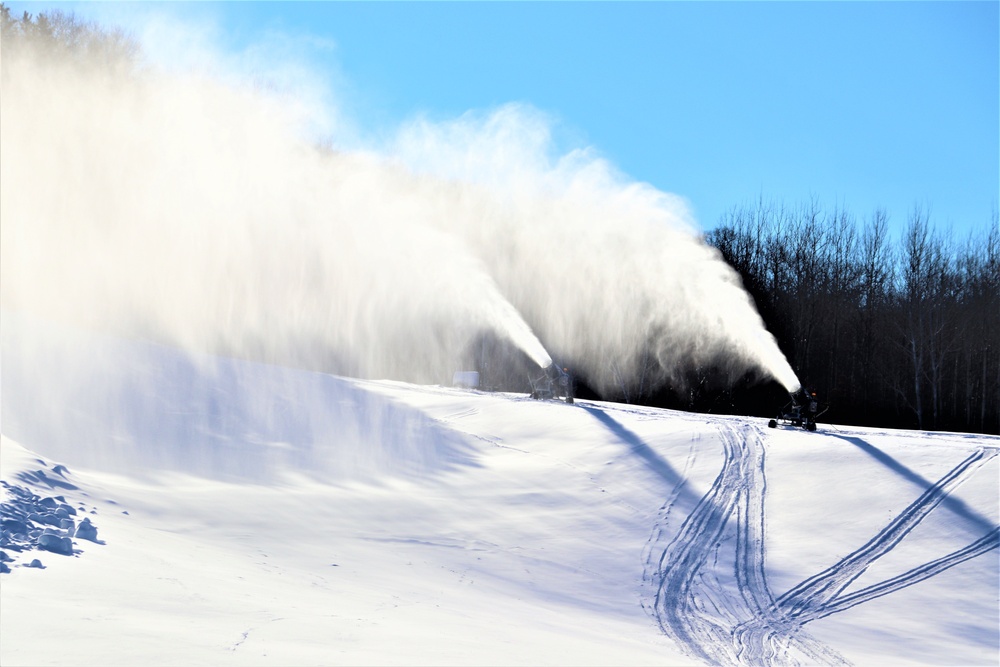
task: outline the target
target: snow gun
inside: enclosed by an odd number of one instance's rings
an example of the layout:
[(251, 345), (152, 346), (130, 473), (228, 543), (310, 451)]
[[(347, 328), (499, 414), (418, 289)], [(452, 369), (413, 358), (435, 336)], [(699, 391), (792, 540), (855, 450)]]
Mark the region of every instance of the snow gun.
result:
[(532, 388), (530, 396), (534, 399), (555, 399), (564, 398), (566, 403), (574, 404), (573, 391), (573, 381), (568, 369), (559, 367), (555, 362), (544, 369), (540, 377), (534, 378), (528, 377)]
[(809, 431), (816, 431), (817, 425), (817, 419), (829, 409), (828, 405), (821, 404), (817, 397), (816, 391), (802, 388), (790, 394), (791, 401), (781, 411), (777, 417), (768, 422), (769, 428), (776, 428), (779, 424), (801, 427)]

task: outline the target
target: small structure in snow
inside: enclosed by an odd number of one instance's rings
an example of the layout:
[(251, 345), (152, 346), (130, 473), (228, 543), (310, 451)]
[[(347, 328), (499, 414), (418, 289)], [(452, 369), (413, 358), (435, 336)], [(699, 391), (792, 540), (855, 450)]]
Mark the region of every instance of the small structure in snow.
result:
[(477, 389), (479, 386), (479, 371), (456, 371), (453, 376), (453, 386), (468, 389)]

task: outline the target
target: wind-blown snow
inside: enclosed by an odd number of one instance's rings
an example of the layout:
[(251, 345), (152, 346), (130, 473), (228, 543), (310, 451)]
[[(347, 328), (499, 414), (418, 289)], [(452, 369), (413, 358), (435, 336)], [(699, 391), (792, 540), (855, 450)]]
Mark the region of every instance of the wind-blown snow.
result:
[(411, 122), (377, 147), (344, 148), (333, 130), (329, 150), (303, 138), (296, 98), (220, 84), (204, 74), (166, 73), (151, 67), (126, 75), (5, 52), (0, 153), (0, 295), (4, 307), (124, 335), (145, 336), (198, 353), (218, 353), (365, 378), (441, 381), (463, 366), (477, 337), (487, 332), (509, 340), (543, 368), (555, 357), (571, 365), (600, 391), (617, 391), (651, 369), (660, 382), (707, 364), (740, 373), (757, 370), (795, 389), (795, 376), (733, 270), (701, 239), (682, 199), (628, 178), (588, 148), (555, 155), (549, 120), (528, 106), (512, 104), (445, 123)]
[[(366, 382), (224, 358), (197, 361), (170, 347), (61, 330), (4, 317), (0, 479), (41, 496), (59, 495), (98, 525), (102, 544), (76, 539), (74, 557), (44, 551), (12, 552), (11, 572), (0, 575), (0, 664), (133, 664), (154, 655), (161, 664), (826, 664), (996, 664), (998, 657), (998, 437), (821, 426), (818, 432), (766, 428), (760, 419), (692, 414), (587, 401), (574, 404), (395, 382)], [(58, 374), (19, 384), (33, 370), (7, 351), (14, 335), (30, 335), (57, 358), (93, 357), (73, 386), (101, 388), (97, 394), (62, 389)], [(107, 354), (125, 359), (109, 378), (101, 361)]]

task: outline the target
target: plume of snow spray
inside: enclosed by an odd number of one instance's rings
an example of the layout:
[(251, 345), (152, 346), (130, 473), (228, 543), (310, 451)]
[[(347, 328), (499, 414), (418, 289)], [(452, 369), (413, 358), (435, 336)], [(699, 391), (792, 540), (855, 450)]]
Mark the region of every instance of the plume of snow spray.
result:
[(547, 120), (532, 109), (516, 105), (442, 124), (414, 122), (378, 151), (322, 150), (301, 137), (289, 106), (266, 94), (220, 85), (204, 78), (146, 71), (124, 77), (22, 59), (9, 65), (3, 84), (0, 215), (2, 219), (2, 306), (129, 335), (145, 336), (192, 350), (220, 352), (271, 362), (370, 377), (439, 381), (458, 366), (471, 340), (488, 329), (512, 341), (542, 368), (552, 362), (546, 347), (570, 361), (600, 389), (608, 390), (638, 374), (651, 353), (660, 377), (678, 376), (694, 365), (725, 360), (736, 368), (759, 368), (792, 389), (799, 384), (734, 273), (696, 233), (681, 199), (625, 178), (603, 160), (584, 150), (553, 158)]
[(394, 157), (415, 171), (434, 176), (439, 199), (450, 201), (456, 214), (437, 218), (438, 226), (466, 242), (486, 264), (503, 291), (557, 356), (570, 359), (596, 387), (606, 391), (642, 373), (651, 353), (656, 363), (653, 373), (678, 382), (685, 371), (704, 364), (725, 364), (738, 373), (757, 367), (792, 391), (799, 387), (798, 379), (758, 314), (737, 273), (698, 235), (683, 199), (627, 179), (604, 160), (584, 149), (554, 158), (546, 116), (522, 105), (508, 105), (486, 116), (472, 113), (443, 125), (418, 121), (403, 129), (391, 150)]
[(482, 329), (506, 335), (542, 366), (551, 361), (523, 319), (503, 296), (481, 261), (456, 237), (434, 229), (435, 219), (450, 212), (418, 191), (402, 192), (398, 176), (370, 158), (319, 150), (298, 139), (282, 109), (257, 96), (195, 80), (149, 74), (126, 81), (19, 63), (3, 85), (3, 307), (35, 312), (118, 333), (145, 336), (185, 347), (365, 376), (385, 376), (422, 381), (441, 379), (458, 365), (467, 343)]

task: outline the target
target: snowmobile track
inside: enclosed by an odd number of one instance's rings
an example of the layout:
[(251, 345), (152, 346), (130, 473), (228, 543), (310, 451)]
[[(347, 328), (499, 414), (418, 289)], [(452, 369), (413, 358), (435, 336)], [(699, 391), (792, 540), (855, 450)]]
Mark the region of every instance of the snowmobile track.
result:
[(823, 572), (801, 583), (780, 597), (777, 602), (790, 618), (817, 618), (816, 613), (825, 611), (830, 602), (836, 598), (876, 560), (890, 551), (961, 483), (996, 454), (980, 449), (972, 454), (933, 485), (866, 544)]
[[(804, 632), (804, 624), (834, 614), (924, 580), (958, 564), (997, 548), (1000, 543), (1000, 526), (961, 549), (892, 578), (845, 595), (843, 591), (876, 561), (894, 548), (955, 489), (998, 453), (990, 447), (976, 450), (922, 494), (868, 542), (822, 572), (808, 578), (777, 598), (767, 583), (765, 536), (765, 450), (761, 431), (753, 425), (739, 425), (716, 422), (723, 448), (722, 470), (665, 547), (659, 542), (671, 533), (669, 524), (675, 493), (665, 506), (645, 548), (646, 579), (654, 586), (651, 604), (645, 604), (664, 633), (674, 638), (687, 653), (712, 665), (849, 664), (843, 656)], [(725, 576), (734, 576), (738, 595), (727, 594)]]

